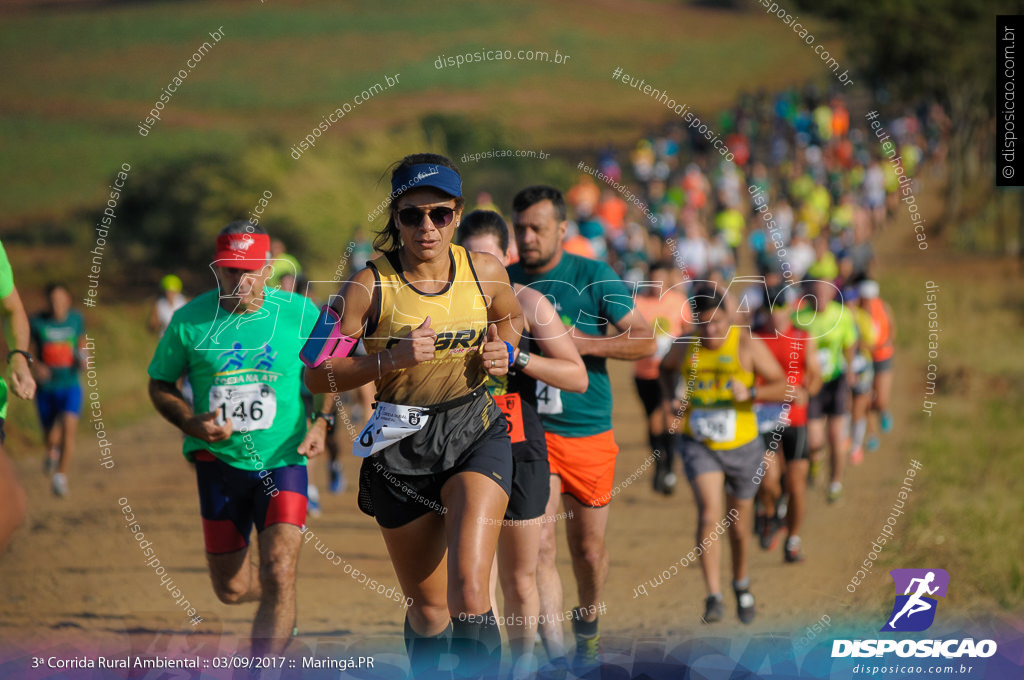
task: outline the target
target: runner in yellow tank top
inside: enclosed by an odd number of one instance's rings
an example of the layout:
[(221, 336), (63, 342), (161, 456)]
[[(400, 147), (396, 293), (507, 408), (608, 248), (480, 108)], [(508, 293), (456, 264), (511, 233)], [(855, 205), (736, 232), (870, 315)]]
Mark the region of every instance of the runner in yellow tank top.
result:
[(448, 258), (455, 273), (451, 282), (438, 282), (442, 289), (435, 293), (427, 293), (408, 281), (402, 271), (398, 253), (390, 253), (370, 263), (378, 282), (378, 305), (363, 337), (363, 342), (369, 355), (390, 350), (428, 318), (436, 337), (434, 359), (424, 363), (384, 374), (377, 384), (377, 399), (384, 402), (413, 405), (436, 404), (461, 397), (472, 392), (486, 380), (486, 373), (476, 349), (481, 343), (488, 327), (487, 303), (466, 250), (455, 244), (449, 246)]
[(331, 305), (341, 319), (333, 327), (341, 346), (350, 347), (362, 337), (367, 357), (317, 350), (315, 367), (307, 371), (306, 384), (313, 393), (347, 391), (375, 381), (377, 405), (373, 416), (353, 446), (353, 452), (365, 456), (360, 475), (359, 508), (376, 518), (405, 597), (411, 601), (405, 620), (405, 639), (413, 677), (436, 675), (445, 654), (456, 656), (460, 678), (497, 675), (502, 639), (489, 600), (489, 574), (510, 492), (512, 455), (505, 417), (483, 386), (487, 375), (505, 376), (523, 327), (522, 311), (501, 262), (488, 253), (469, 253), (451, 243), (463, 209), (461, 178), (451, 160), (435, 154), (414, 154), (397, 163), (392, 173), (389, 219), (373, 244), (383, 255), (345, 283)]
[(735, 383), (741, 384), (749, 391), (754, 385), (754, 374), (742, 365), (739, 355), (740, 337), (745, 332), (738, 327), (730, 327), (722, 345), (716, 349), (691, 343), (687, 344), (683, 362), (683, 370), (689, 382), (689, 374), (693, 373), (694, 383), (689, 395), (689, 406), (686, 410), (685, 434), (704, 442), (709, 449), (719, 451), (736, 449), (758, 438), (758, 429), (752, 401), (736, 402), (733, 389)]
[[(765, 343), (751, 336), (747, 328), (732, 327), (736, 303), (713, 289), (696, 288), (691, 293), (697, 336), (677, 340), (661, 364), (669, 434), (675, 432), (681, 419), (685, 419), (679, 448), (688, 480), (693, 488), (698, 514), (696, 543), (708, 595), (705, 601), (704, 622), (711, 623), (722, 619), (724, 610), (720, 579), (721, 548), (718, 538), (718, 524), (728, 528), (732, 550), (733, 589), (737, 599), (737, 614), (742, 623), (751, 623), (756, 613), (747, 570), (747, 550), (753, 513), (753, 500), (759, 484), (766, 448), (759, 433), (753, 407), (754, 396), (767, 401), (784, 401), (786, 391), (785, 374)], [(721, 501), (724, 483), (728, 517)], [(679, 399), (672, 399), (680, 382)]]

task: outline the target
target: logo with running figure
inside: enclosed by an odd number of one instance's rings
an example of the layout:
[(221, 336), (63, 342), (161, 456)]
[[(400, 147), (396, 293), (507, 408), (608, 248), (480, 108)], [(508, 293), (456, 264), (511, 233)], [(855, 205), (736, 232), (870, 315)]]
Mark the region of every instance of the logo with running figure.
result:
[(888, 621), (881, 631), (917, 632), (927, 630), (934, 621), (938, 601), (934, 598), (946, 596), (949, 580), (949, 574), (944, 569), (895, 569), (890, 571), (897, 593), (894, 605)]

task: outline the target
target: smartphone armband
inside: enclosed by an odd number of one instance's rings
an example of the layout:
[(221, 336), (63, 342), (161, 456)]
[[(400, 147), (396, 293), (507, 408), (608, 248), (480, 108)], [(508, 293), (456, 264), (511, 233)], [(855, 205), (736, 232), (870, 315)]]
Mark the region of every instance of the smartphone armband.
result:
[(359, 340), (343, 335), (340, 331), (340, 318), (336, 311), (328, 305), (324, 305), (309, 338), (299, 353), (300, 358), (307, 367), (314, 368), (319, 366), (328, 359), (351, 356)]

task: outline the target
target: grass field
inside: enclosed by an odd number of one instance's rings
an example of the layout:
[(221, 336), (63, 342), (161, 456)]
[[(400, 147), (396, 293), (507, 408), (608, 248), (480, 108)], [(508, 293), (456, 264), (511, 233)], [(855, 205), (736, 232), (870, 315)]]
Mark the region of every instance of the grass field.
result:
[[(174, 2), (102, 6), (59, 13), (4, 11), (0, 58), (8, 67), (0, 92), (0, 143), (6, 152), (0, 178), (7, 189), (0, 198), (0, 232), (17, 218), (98, 203), (115, 167), (128, 160), (135, 168), (164, 157), (211, 149), (235, 153), (254, 137), (273, 136), (284, 150), (296, 143), (327, 114), (388, 75), (400, 74), (399, 84), (357, 107), (323, 136), (324, 145), (361, 139), (368, 131), (389, 131), (433, 112), (460, 113), (475, 121), (501, 121), (518, 147), (566, 153), (634, 140), (645, 125), (665, 120), (668, 112), (654, 100), (610, 78), (617, 65), (697, 109), (712, 110), (732, 102), (739, 91), (802, 82), (825, 73), (784, 25), (758, 12), (742, 13), (692, 8), (666, 3), (597, 4), (574, 0), (547, 7), (519, 0), (500, 3), (453, 2), (431, 7), (407, 1), (382, 4), (310, 2), (276, 4), (273, 0), (258, 6), (232, 2)], [(437, 70), (435, 59), (485, 49), (531, 49), (569, 55), (568, 62), (494, 61)], [(192, 53), (222, 25), (225, 38), (210, 49), (167, 103), (161, 119), (146, 138), (136, 127)]]

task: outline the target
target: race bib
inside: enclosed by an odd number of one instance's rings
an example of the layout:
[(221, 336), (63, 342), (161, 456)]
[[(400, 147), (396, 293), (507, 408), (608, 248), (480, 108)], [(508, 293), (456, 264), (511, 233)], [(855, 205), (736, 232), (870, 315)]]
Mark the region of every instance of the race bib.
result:
[(756, 415), (760, 433), (770, 432), (780, 425), (784, 427), (789, 425), (788, 411), (784, 410), (782, 402), (774, 402), (770, 403), (754, 403), (754, 410)]
[(413, 407), (383, 402), (378, 402), (375, 409), (368, 422), (352, 445), (352, 454), (361, 457), (367, 457), (421, 430), (426, 424), (429, 418), (422, 407)]
[(654, 355), (655, 358), (661, 359), (665, 357), (671, 349), (674, 339), (671, 335), (665, 334), (657, 335), (655, 339), (656, 343), (656, 351)]
[(209, 409), (218, 413), (216, 423), (222, 424), (231, 419), (234, 431), (248, 431), (265, 430), (272, 426), (276, 413), (276, 393), (269, 385), (259, 383), (211, 387), (209, 394)]
[(694, 436), (700, 439), (716, 442), (727, 442), (736, 438), (736, 424), (737, 414), (734, 409), (695, 409), (690, 416), (690, 429)]
[(519, 393), (510, 393), (505, 395), (495, 396), (494, 400), (505, 415), (507, 423), (507, 431), (513, 444), (526, 441), (522, 410), (522, 403)]
[(563, 412), (563, 407), (561, 397), (561, 390), (538, 380), (536, 383), (536, 392), (537, 410), (539, 414), (559, 414)]
[(833, 360), (834, 355), (832, 351), (827, 349), (819, 348), (817, 352), (822, 375), (825, 376), (830, 376), (835, 372), (836, 368), (835, 364)]
[(869, 367), (866, 357), (858, 353), (853, 358), (851, 366), (854, 372), (858, 374), (866, 371)]

